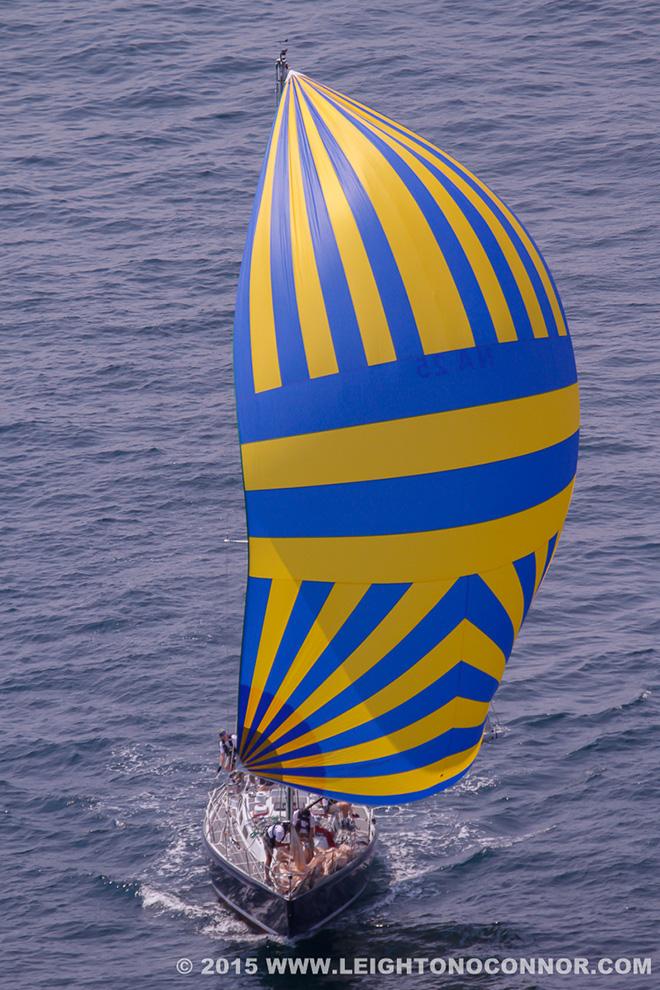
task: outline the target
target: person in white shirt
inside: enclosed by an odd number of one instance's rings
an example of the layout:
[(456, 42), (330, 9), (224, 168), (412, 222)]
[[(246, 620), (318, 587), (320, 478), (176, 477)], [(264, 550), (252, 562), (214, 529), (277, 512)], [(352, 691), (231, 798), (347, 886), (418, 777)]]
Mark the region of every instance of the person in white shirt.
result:
[(266, 856), (265, 867), (265, 871), (267, 875), (269, 874), (274, 852), (277, 848), (288, 847), (290, 843), (289, 839), (291, 824), (285, 821), (276, 823), (269, 826), (263, 836), (263, 840)]

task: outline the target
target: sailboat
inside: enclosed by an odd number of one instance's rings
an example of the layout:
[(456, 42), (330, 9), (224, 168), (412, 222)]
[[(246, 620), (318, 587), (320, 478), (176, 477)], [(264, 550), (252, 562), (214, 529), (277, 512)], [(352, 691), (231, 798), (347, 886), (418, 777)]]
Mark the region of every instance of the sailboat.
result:
[[(280, 97), (252, 211), (237, 292), (234, 355), (236, 396), (247, 516), (249, 564), (241, 658), (236, 766), (211, 793), (203, 830), (216, 890), (223, 900), (261, 930), (295, 938), (319, 928), (357, 898), (365, 886), (376, 841), (373, 807), (416, 801), (453, 786), (467, 773), (482, 745), (488, 711), (521, 625), (553, 558), (571, 499), (578, 457), (579, 401), (576, 368), (566, 318), (553, 278), (536, 244), (513, 212), (468, 168), (399, 122), (288, 67), (283, 54), (278, 63)], [(301, 857), (293, 816), (306, 807), (313, 814), (314, 848)], [(269, 867), (264, 829), (279, 821), (290, 832)]]

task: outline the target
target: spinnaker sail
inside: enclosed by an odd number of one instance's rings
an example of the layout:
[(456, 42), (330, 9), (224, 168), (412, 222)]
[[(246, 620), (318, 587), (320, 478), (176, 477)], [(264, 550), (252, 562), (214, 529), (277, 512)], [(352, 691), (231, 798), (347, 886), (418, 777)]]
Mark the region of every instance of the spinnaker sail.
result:
[(255, 774), (305, 789), (375, 804), (408, 802), (452, 785), (468, 770), (480, 748), (488, 708), (525, 615), (553, 556), (572, 492), (578, 453), (579, 404), (576, 371), (566, 320), (552, 277), (536, 245), (516, 217), (483, 183), (450, 156), (399, 123), (300, 74), (291, 73), (285, 84), (258, 186), (239, 282), (235, 327), (235, 378), (249, 540), (249, 570), (241, 661), (238, 736), (241, 763)]

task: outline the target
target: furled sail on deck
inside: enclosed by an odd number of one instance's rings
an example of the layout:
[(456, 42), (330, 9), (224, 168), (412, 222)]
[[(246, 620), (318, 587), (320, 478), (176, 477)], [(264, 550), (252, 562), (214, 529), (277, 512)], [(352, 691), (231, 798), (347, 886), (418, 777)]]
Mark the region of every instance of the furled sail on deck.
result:
[(249, 537), (249, 571), (239, 694), (239, 747), (242, 763), (254, 773), (304, 788), (374, 803), (393, 803), (419, 798), (457, 782), (480, 749), (487, 710), (522, 622), (549, 564), (569, 505), (577, 461), (579, 411), (575, 364), (562, 306), (545, 261), (519, 221), (488, 188), (451, 157), (398, 123), (300, 74), (290, 74), (279, 107), (259, 184), (239, 281), (235, 334), (235, 375)]

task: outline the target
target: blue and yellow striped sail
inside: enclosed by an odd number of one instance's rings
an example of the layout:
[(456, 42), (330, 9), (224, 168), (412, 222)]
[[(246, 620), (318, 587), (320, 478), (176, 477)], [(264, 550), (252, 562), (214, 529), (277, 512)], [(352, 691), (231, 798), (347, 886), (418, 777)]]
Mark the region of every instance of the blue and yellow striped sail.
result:
[(288, 76), (261, 174), (239, 282), (235, 334), (235, 374), (249, 536), (249, 573), (240, 678), (239, 731), (241, 762), (254, 773), (312, 790), (378, 804), (412, 800), (449, 786), (465, 773), (479, 751), (487, 712), (518, 631), (552, 557), (570, 500), (577, 460), (579, 408), (574, 357), (561, 304), (544, 259), (518, 219), (486, 186), (451, 157), (398, 123), (300, 74)]

